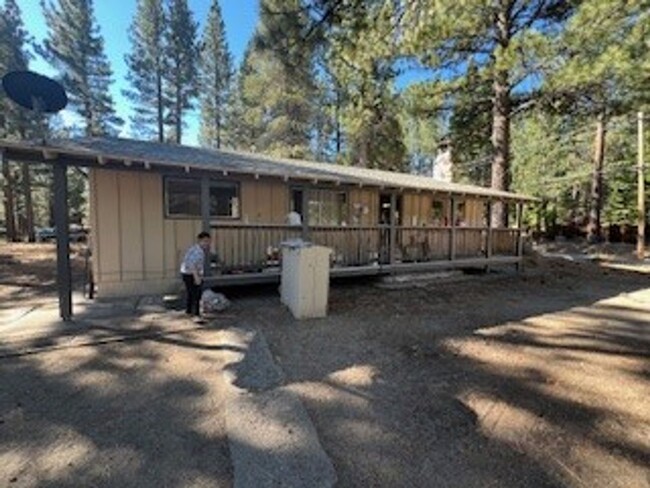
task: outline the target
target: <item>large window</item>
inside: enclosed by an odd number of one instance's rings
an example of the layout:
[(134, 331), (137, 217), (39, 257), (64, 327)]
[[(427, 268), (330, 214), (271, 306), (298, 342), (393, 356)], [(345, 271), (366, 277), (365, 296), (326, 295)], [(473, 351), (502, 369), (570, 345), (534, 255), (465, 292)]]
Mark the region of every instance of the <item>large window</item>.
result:
[[(201, 183), (200, 179), (180, 178), (165, 178), (165, 213), (167, 217), (184, 218), (201, 218)], [(239, 186), (236, 182), (210, 181), (210, 216), (217, 218), (239, 218)]]
[(347, 194), (344, 192), (320, 189), (314, 189), (308, 191), (309, 203), (309, 223), (313, 225), (343, 225), (347, 224), (348, 217), (347, 198)]
[[(346, 192), (323, 189), (308, 189), (308, 201), (309, 225), (346, 225), (348, 222), (348, 205)], [(302, 216), (303, 211), (302, 204), (302, 194), (303, 190), (299, 189), (292, 190), (291, 206), (291, 210), (298, 213)]]

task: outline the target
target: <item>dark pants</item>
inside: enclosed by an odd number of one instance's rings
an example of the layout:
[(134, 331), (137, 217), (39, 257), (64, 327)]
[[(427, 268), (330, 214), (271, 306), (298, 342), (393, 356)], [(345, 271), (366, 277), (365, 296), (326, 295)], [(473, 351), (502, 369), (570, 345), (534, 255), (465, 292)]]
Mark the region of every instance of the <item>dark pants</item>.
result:
[(186, 306), (186, 313), (197, 316), (199, 315), (199, 304), (201, 296), (202, 289), (202, 285), (196, 285), (194, 281), (194, 276), (191, 274), (182, 274), (182, 278), (186, 288), (187, 293)]

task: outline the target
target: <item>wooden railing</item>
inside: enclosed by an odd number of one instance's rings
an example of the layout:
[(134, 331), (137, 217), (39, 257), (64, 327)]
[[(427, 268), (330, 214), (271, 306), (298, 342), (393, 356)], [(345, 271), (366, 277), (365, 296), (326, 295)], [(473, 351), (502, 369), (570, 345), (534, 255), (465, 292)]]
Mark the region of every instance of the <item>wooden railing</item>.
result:
[(492, 242), (492, 255), (497, 256), (511, 256), (517, 254), (518, 240), (519, 232), (517, 229), (507, 228), (496, 228), (492, 230), (493, 235)]
[(331, 248), (333, 250), (332, 261), (333, 266), (365, 266), (377, 263), (382, 260), (381, 253), (383, 246), (381, 236), (385, 234), (386, 228), (378, 226), (374, 227), (368, 226), (315, 226), (310, 228), (309, 239), (313, 243)]
[[(472, 227), (427, 227), (403, 226), (395, 227), (395, 248), (391, 261), (391, 226), (312, 226), (308, 229), (309, 241), (332, 249), (332, 267), (355, 267), (404, 262), (410, 263), (465, 259), (486, 258), (494, 256), (517, 256), (520, 251), (519, 229), (511, 229)], [(212, 229), (221, 272), (261, 272), (266, 269), (279, 267), (281, 256), (281, 243), (288, 240), (299, 238), (303, 235), (303, 229), (298, 226), (247, 224), (226, 224)]]

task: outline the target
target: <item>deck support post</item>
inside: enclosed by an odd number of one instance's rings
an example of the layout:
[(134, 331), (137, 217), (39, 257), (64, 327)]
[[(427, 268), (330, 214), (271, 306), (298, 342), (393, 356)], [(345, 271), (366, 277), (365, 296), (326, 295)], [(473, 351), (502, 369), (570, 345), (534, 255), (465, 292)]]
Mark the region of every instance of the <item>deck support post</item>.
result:
[(308, 187), (304, 186), (302, 189), (301, 196), (302, 216), (301, 214), (302, 234), (301, 236), (303, 241), (309, 241), (310, 237), (309, 211), (309, 202)]
[[(493, 252), (493, 231), (491, 215), (492, 215), (492, 200), (488, 200), (486, 203), (486, 222), (487, 226), (486, 239), (486, 258), (488, 261), (492, 258)], [(486, 267), (486, 272), (490, 273), (490, 268), (489, 263)]]
[(53, 166), (54, 214), (54, 220), (56, 231), (57, 263), (57, 285), (59, 301), (59, 314), (62, 320), (67, 321), (71, 320), (72, 316), (72, 285), (69, 250), (69, 219), (68, 198), (67, 163), (58, 160)]
[(517, 266), (517, 270), (520, 271), (522, 270), (523, 260), (523, 228), (522, 224), (523, 220), (523, 202), (517, 202), (516, 211), (516, 225), (517, 229), (516, 250), (516, 256), (518, 257)]
[(397, 211), (397, 196), (395, 192), (390, 193), (390, 199), (389, 242), (389, 262), (392, 266), (396, 261), (397, 235), (396, 223), (397, 217), (396, 213)]
[[(211, 233), (210, 216), (210, 181), (208, 176), (201, 176), (201, 209), (202, 231), (205, 232)], [(207, 250), (204, 262), (204, 276), (209, 276), (211, 273), (211, 250)], [(212, 242), (211, 247), (212, 249)]]
[(456, 214), (457, 210), (456, 205), (456, 199), (454, 196), (450, 196), (450, 230), (449, 253), (449, 260), (453, 262), (456, 258)]

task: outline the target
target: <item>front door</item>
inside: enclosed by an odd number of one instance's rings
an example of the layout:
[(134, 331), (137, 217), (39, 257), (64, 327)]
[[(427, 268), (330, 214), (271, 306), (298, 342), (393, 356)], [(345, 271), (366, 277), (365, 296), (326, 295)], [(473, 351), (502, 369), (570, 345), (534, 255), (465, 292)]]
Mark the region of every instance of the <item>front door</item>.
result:
[[(380, 263), (385, 264), (390, 262), (390, 226), (391, 204), (391, 193), (382, 193), (378, 196), (380, 200), (379, 205), (378, 224), (380, 228), (380, 244), (379, 257)], [(395, 226), (401, 226), (402, 209), (402, 196), (397, 194), (396, 203), (397, 209), (395, 219)], [(399, 232), (396, 241), (399, 246)]]

